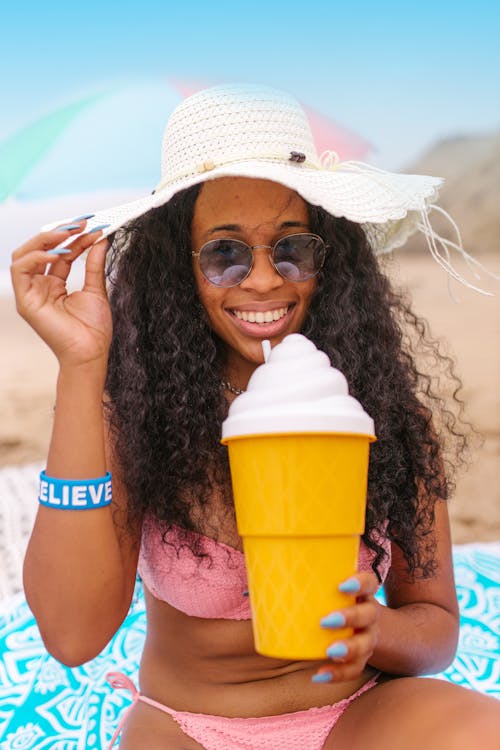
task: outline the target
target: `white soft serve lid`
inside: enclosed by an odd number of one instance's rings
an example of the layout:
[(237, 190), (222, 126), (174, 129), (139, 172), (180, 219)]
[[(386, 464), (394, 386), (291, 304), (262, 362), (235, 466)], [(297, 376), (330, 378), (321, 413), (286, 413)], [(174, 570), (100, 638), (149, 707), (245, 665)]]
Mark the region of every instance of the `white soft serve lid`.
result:
[(245, 435), (274, 434), (293, 432), (336, 432), (374, 436), (374, 423), (356, 399), (349, 395), (347, 381), (342, 373), (331, 366), (328, 356), (316, 348), (312, 342), (301, 334), (291, 334), (273, 348), (266, 362), (255, 370), (250, 379), (247, 390), (233, 401), (222, 427), (222, 439), (226, 439)]

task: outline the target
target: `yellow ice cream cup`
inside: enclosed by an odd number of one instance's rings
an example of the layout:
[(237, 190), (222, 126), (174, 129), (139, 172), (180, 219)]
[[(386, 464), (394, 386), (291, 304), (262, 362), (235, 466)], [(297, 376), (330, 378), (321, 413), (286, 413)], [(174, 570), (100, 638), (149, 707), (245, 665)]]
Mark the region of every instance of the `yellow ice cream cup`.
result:
[(238, 530), (243, 539), (256, 650), (267, 656), (289, 659), (320, 659), (325, 657), (326, 648), (334, 639), (347, 637), (353, 632), (347, 629), (322, 629), (320, 619), (332, 611), (349, 606), (354, 602), (354, 596), (338, 592), (338, 585), (357, 571), (359, 539), (364, 530), (369, 444), (376, 438), (372, 435), (326, 432), (294, 433), (227, 436), (222, 442), (228, 446), (233, 490)]

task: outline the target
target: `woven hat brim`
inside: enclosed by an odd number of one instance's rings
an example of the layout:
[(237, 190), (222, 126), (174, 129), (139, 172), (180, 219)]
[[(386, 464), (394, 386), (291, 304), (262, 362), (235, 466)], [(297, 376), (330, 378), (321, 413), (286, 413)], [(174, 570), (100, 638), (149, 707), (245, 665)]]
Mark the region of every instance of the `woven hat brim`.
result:
[[(314, 205), (318, 205), (335, 217), (344, 217), (363, 226), (375, 252), (384, 252), (400, 245), (416, 230), (420, 216), (436, 198), (442, 179), (428, 176), (399, 174), (376, 170), (355, 162), (343, 162), (333, 169), (317, 169), (298, 164), (264, 160), (251, 160), (222, 165), (206, 172), (193, 174), (171, 183), (154, 193), (138, 200), (98, 211), (87, 223), (87, 231), (101, 224), (110, 224), (103, 232), (103, 237), (111, 234), (131, 220), (140, 216), (151, 209), (167, 203), (176, 193), (196, 184), (223, 177), (244, 177), (270, 180), (281, 184), (297, 192), (305, 200)], [(43, 230), (50, 230), (67, 220), (63, 219), (43, 226)]]

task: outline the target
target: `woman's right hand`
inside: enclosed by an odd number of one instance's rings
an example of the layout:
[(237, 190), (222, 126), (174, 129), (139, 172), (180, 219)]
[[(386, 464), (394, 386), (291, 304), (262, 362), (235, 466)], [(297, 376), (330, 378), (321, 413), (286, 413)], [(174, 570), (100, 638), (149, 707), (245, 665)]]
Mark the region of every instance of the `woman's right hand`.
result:
[[(40, 233), (15, 250), (12, 256), (11, 275), (15, 294), (17, 310), (54, 352), (61, 366), (97, 365), (105, 370), (112, 331), (112, 319), (105, 286), (105, 257), (109, 244), (106, 239), (96, 242), (103, 231), (80, 235), (67, 247), (71, 253), (56, 255), (48, 253), (69, 237), (82, 231), (86, 221), (80, 221), (78, 229), (60, 232), (56, 230)], [(68, 293), (66, 283), (73, 261), (89, 248), (85, 264), (85, 281), (82, 289)]]

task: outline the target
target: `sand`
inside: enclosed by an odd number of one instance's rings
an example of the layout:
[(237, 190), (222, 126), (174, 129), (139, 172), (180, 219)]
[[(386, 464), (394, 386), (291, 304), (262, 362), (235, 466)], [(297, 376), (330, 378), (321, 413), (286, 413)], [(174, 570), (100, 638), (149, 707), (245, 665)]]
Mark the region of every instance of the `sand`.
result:
[[(429, 256), (399, 253), (390, 260), (386, 271), (398, 282), (410, 289), (414, 302), (414, 309), (429, 321), (434, 335), (444, 341), (457, 362), (457, 368), (464, 385), (462, 396), (466, 404), (468, 418), (483, 437), (483, 444), (474, 446), (470, 467), (457, 478), (456, 492), (450, 503), (453, 542), (458, 543), (500, 540), (500, 404), (500, 283), (484, 281), (487, 288), (496, 292), (496, 297), (485, 297), (453, 283), (454, 293), (460, 297), (460, 303), (454, 302), (448, 292), (445, 274)], [(57, 368), (54, 356), (16, 313), (13, 298), (0, 296), (0, 342), (2, 367), (0, 371), (0, 466), (43, 460), (47, 452), (51, 426)], [(481, 259), (494, 271), (500, 272), (499, 262), (489, 255)]]

